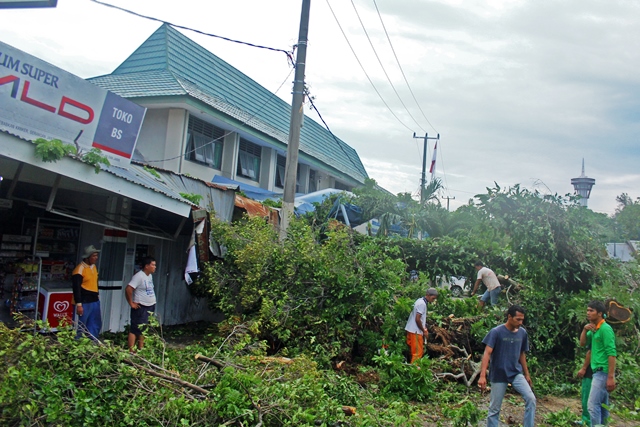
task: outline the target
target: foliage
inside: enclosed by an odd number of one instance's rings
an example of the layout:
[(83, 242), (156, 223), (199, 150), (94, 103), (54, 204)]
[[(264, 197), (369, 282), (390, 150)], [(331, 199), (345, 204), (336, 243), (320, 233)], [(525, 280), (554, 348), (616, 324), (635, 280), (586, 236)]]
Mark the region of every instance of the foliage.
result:
[[(149, 345), (137, 356), (131, 356), (126, 350), (126, 334), (112, 336), (117, 344), (107, 341), (98, 346), (88, 339), (75, 340), (73, 329), (62, 327), (56, 336), (49, 336), (7, 328), (0, 322), (0, 424), (20, 426), (104, 425), (123, 426), (257, 425), (260, 419), (264, 427), (287, 426), (330, 426), (347, 423), (340, 406), (350, 404), (358, 408), (357, 415), (348, 419), (349, 425), (356, 427), (375, 425), (420, 425), (410, 405), (399, 402), (389, 402), (361, 388), (350, 378), (318, 369), (314, 362), (304, 356), (285, 363), (263, 357), (259, 344), (244, 340), (246, 329), (240, 328), (227, 337), (210, 337), (197, 344), (174, 350), (152, 330), (147, 336)], [(130, 362), (145, 366), (162, 374), (204, 387), (210, 392), (205, 396), (175, 382), (162, 380), (132, 366)], [(220, 370), (210, 365), (197, 364), (192, 357), (198, 352), (215, 358), (228, 366)], [(248, 347), (255, 350), (240, 355)]]
[(261, 203), (266, 206), (277, 208), (281, 208), (282, 206), (282, 201), (281, 199), (275, 200), (269, 199), (267, 199), (261, 202)]
[(100, 171), (100, 163), (106, 166), (110, 166), (110, 163), (107, 157), (103, 155), (101, 150), (96, 148), (92, 148), (91, 150), (87, 152), (82, 154), (81, 159), (86, 163), (94, 167), (94, 170), (97, 175)]
[(203, 196), (199, 194), (190, 193), (186, 193), (180, 192), (180, 196), (189, 201), (195, 205), (199, 205), (200, 201), (202, 200)]
[(476, 403), (466, 398), (454, 407), (448, 406), (443, 410), (443, 414), (452, 420), (453, 427), (466, 427), (470, 426), (472, 427), (477, 426), (481, 419), (485, 417), (487, 411), (483, 411), (479, 409)]
[(532, 192), (517, 185), (504, 191), (497, 185), (485, 195), (479, 195), (479, 208), (486, 211), (492, 218), (492, 225), (510, 238), (509, 246), (514, 255), (519, 277), (533, 283), (544, 284), (549, 290), (571, 292), (589, 289), (594, 272), (595, 265), (601, 262), (603, 257), (602, 248), (589, 229), (583, 226), (580, 213), (582, 209), (571, 198), (567, 199), (557, 195), (543, 195), (536, 190)]
[(575, 425), (574, 423), (576, 418), (575, 413), (574, 415), (568, 407), (562, 410), (557, 412), (551, 412), (545, 415), (544, 419), (547, 424), (551, 426), (558, 427), (571, 427)]
[(162, 180), (162, 176), (160, 175), (158, 171), (157, 171), (153, 168), (146, 165), (143, 166), (144, 170), (159, 180)]
[[(391, 248), (382, 248), (371, 239), (356, 245), (349, 230), (338, 223), (332, 223), (325, 233), (325, 239), (319, 243), (312, 228), (300, 219), (291, 223), (286, 243), (282, 246), (274, 229), (259, 218), (252, 218), (230, 225), (212, 218), (212, 237), (227, 249), (224, 260), (205, 267), (203, 276), (196, 285), (197, 291), (210, 296), (212, 304), (230, 318), (245, 319), (253, 324), (258, 338), (268, 341), (273, 352), (285, 348), (294, 354), (304, 351), (314, 355), (327, 363), (338, 356), (349, 359), (355, 344), (365, 332), (379, 330), (382, 318), (388, 309), (394, 289), (400, 284), (405, 276), (405, 264), (393, 257), (395, 250)], [(369, 357), (379, 346), (367, 348), (361, 347), (359, 356)]]
[(54, 139), (49, 141), (42, 138), (39, 138), (34, 141), (36, 145), (35, 154), (44, 162), (56, 162), (62, 158), (69, 155), (77, 155), (81, 160), (90, 165), (93, 166), (96, 174), (100, 172), (100, 163), (106, 166), (110, 166), (110, 163), (106, 156), (102, 155), (102, 151), (96, 148), (92, 148), (90, 151), (83, 153), (79, 153), (74, 145), (65, 143), (58, 139)]
[(42, 138), (38, 138), (33, 142), (36, 144), (35, 153), (37, 157), (44, 162), (55, 162), (66, 156), (76, 154), (77, 152), (75, 145), (64, 143), (60, 139), (46, 140)]
[(382, 393), (408, 400), (422, 402), (428, 402), (433, 398), (435, 389), (435, 381), (431, 369), (431, 360), (427, 358), (420, 359), (414, 364), (407, 364), (403, 355), (395, 353), (385, 354), (383, 354), (373, 357), (373, 361), (379, 368), (379, 372), (381, 379), (380, 385)]
[(623, 193), (616, 198), (618, 205), (614, 216), (614, 220), (621, 239), (622, 241), (631, 240), (640, 240), (640, 197), (633, 201), (627, 193)]

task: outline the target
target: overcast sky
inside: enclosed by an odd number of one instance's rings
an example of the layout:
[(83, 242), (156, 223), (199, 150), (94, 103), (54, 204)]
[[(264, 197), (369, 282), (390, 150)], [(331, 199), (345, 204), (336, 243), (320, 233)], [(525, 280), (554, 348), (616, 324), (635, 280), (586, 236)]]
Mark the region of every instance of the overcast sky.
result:
[[(637, 145), (640, 128), (640, 3), (622, 0), (375, 0), (312, 0), (306, 78), (316, 105), (334, 133), (357, 150), (371, 178), (393, 193), (419, 191), (423, 142), (412, 135), (441, 135), (436, 175), (444, 180), (453, 210), (496, 182), (502, 187), (517, 184), (546, 193), (572, 193), (570, 179), (581, 175), (581, 161), (585, 159), (586, 175), (597, 180), (588, 207), (611, 215), (616, 210), (615, 196), (626, 191), (632, 198), (640, 197), (640, 150)], [(57, 9), (0, 10), (0, 40), (84, 78), (110, 73), (156, 30), (160, 24), (85, 0), (59, 0)], [(113, 3), (159, 19), (238, 40), (289, 50), (297, 41), (301, 0), (179, 0), (109, 0)], [(284, 54), (253, 48), (183, 31), (189, 37), (274, 92), (288, 76), (290, 69)], [(375, 7), (376, 3), (396, 54), (419, 106), (417, 106), (398, 66)], [(357, 11), (393, 86), (389, 83), (362, 29)], [(291, 84), (289, 80), (277, 94), (291, 103)], [(370, 83), (340, 30), (340, 25), (375, 88)], [(429, 141), (428, 162), (433, 144)], [(310, 109), (307, 115), (318, 118)]]

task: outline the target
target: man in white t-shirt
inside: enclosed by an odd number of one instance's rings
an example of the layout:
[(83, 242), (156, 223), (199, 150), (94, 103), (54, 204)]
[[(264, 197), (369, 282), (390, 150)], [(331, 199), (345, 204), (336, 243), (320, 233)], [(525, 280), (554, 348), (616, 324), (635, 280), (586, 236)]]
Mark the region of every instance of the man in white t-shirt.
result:
[(145, 257), (142, 261), (142, 270), (135, 274), (126, 288), (125, 293), (127, 301), (131, 308), (131, 327), (128, 336), (128, 342), (129, 350), (133, 353), (135, 343), (137, 338), (138, 344), (138, 349), (142, 349), (144, 344), (144, 337), (139, 326), (148, 324), (149, 312), (155, 312), (156, 297), (154, 290), (154, 286), (151, 274), (156, 271), (156, 260), (151, 257)]
[(419, 298), (415, 303), (412, 311), (405, 327), (406, 333), (406, 341), (410, 348), (411, 352), (411, 364), (423, 357), (424, 351), (424, 342), (428, 335), (428, 330), (426, 326), (428, 303), (432, 303), (438, 297), (438, 291), (434, 288), (429, 288), (426, 293), (425, 297)]
[(479, 308), (483, 308), (486, 303), (489, 299), (494, 307), (497, 304), (498, 298), (501, 291), (501, 286), (495, 273), (490, 269), (484, 266), (481, 261), (476, 261), (474, 266), (478, 273), (476, 282), (470, 296), (474, 296), (481, 282), (483, 282), (487, 288), (485, 292), (481, 297), (478, 303)]

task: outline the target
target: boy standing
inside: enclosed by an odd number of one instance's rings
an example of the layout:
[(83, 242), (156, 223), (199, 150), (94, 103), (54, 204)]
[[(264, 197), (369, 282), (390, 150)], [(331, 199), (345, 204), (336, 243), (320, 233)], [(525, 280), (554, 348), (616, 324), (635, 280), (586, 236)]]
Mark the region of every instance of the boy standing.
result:
[(127, 287), (125, 291), (126, 298), (131, 308), (131, 328), (128, 337), (128, 342), (129, 350), (133, 353), (135, 343), (137, 338), (138, 344), (138, 349), (142, 349), (144, 344), (144, 337), (140, 328), (141, 325), (148, 324), (149, 313), (155, 311), (156, 298), (154, 290), (154, 286), (151, 274), (156, 271), (156, 260), (151, 257), (145, 257), (142, 261), (142, 265), (143, 269), (134, 275)]

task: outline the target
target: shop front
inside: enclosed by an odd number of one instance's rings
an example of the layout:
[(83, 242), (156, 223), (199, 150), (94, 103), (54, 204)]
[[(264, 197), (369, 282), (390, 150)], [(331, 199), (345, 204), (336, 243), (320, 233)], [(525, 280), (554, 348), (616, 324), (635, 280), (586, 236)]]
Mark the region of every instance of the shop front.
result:
[[(70, 273), (81, 258), (84, 246), (93, 245), (101, 250), (98, 262), (100, 296), (104, 331), (122, 331), (129, 321), (129, 309), (123, 291), (142, 257), (149, 255), (157, 259), (158, 267), (154, 279), (158, 301), (157, 313), (162, 323), (168, 325), (215, 318), (205, 302), (191, 295), (184, 280), (184, 271), (187, 261), (187, 251), (193, 228), (191, 213), (197, 207), (180, 197), (178, 189), (161, 185), (149, 185), (149, 177), (141, 177), (146, 168), (133, 165), (127, 170), (103, 170), (96, 175), (93, 167), (73, 158), (65, 157), (56, 162), (45, 163), (35, 157), (35, 144), (4, 132), (0, 132), (0, 217), (0, 270), (2, 278), (5, 316), (17, 312), (47, 320), (52, 328), (70, 315)], [(230, 218), (235, 196), (233, 192), (212, 188), (204, 183), (200, 183), (209, 200)]]

